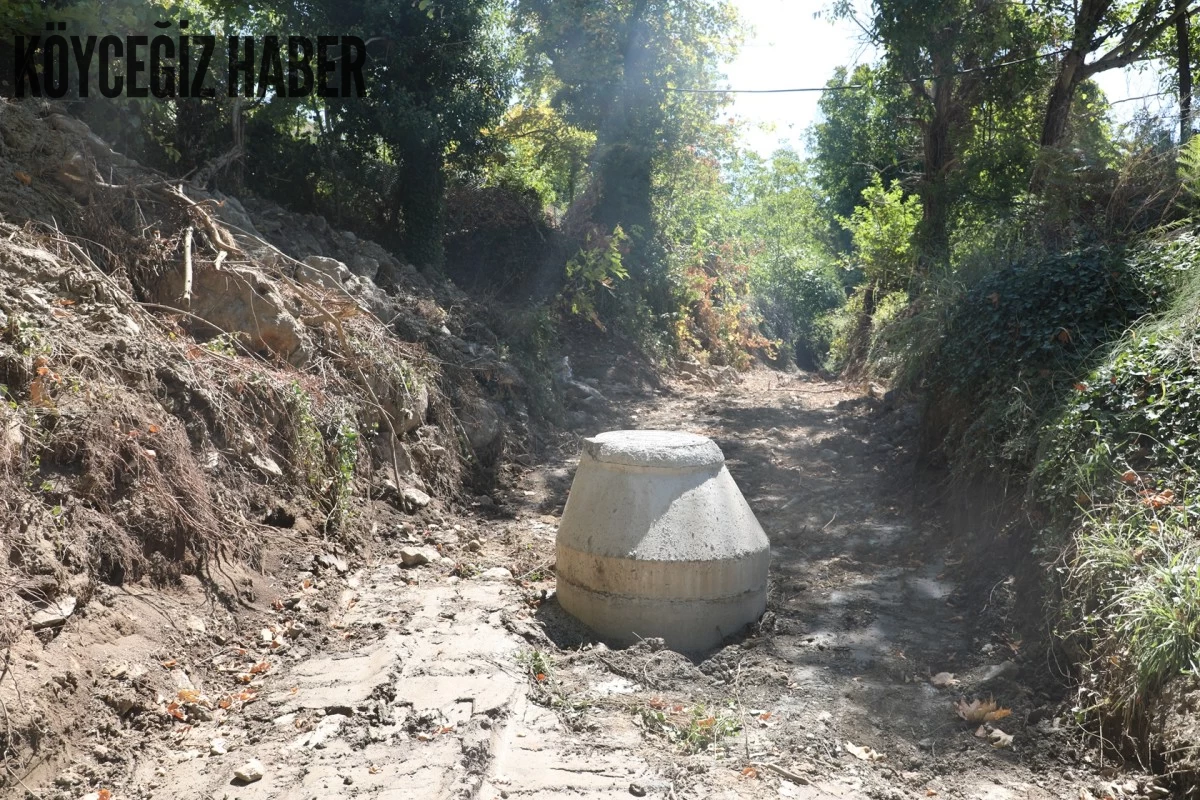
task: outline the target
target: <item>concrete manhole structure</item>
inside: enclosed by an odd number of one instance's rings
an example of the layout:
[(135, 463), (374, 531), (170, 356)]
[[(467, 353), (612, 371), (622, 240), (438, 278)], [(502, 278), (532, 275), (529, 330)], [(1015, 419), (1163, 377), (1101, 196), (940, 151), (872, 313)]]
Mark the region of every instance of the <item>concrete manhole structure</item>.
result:
[(608, 432), (586, 439), (557, 535), (557, 595), (563, 608), (603, 637), (618, 644), (630, 644), (641, 638), (662, 637), (672, 649), (689, 651), (708, 649), (758, 619), (765, 610), (770, 551), (766, 536), (729, 473), (720, 448), (709, 438), (685, 432), (635, 430)]

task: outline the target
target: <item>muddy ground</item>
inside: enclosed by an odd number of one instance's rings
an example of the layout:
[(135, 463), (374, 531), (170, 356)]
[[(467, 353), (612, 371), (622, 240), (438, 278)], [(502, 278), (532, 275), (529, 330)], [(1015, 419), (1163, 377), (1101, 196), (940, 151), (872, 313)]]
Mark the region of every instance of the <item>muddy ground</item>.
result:
[[(564, 441), (560, 456), (524, 469), (510, 486), (457, 511), (434, 504), (413, 515), (379, 517), (370, 560), (357, 564), (332, 549), (282, 538), (263, 576), (234, 572), (215, 580), (241, 597), (234, 613), (194, 581), (168, 593), (142, 586), (104, 589), (58, 633), (13, 649), (5, 673), (17, 686), (61, 688), (62, 701), (24, 712), (75, 716), (76, 735), (66, 750), (20, 766), (21, 790), (40, 798), (192, 798), (534, 798), (647, 796), (665, 798), (1080, 798), (1168, 796), (1143, 776), (1113, 770), (1077, 729), (1045, 663), (1031, 663), (1005, 622), (1010, 582), (968, 591), (956, 537), (913, 489), (916, 409), (884, 407), (843, 385), (763, 370), (720, 388), (683, 384), (644, 391), (620, 387), (620, 368), (587, 362), (576, 369), (606, 391), (611, 408), (577, 433), (621, 426), (691, 430), (714, 437), (773, 544), (769, 613), (745, 638), (688, 659), (651, 641), (623, 650), (610, 650), (562, 614), (553, 597), (554, 534), (572, 478), (577, 440)], [(1000, 711), (992, 722), (966, 722), (955, 711), (957, 699), (994, 699)], [(252, 773), (249, 784), (235, 777), (253, 759)]]

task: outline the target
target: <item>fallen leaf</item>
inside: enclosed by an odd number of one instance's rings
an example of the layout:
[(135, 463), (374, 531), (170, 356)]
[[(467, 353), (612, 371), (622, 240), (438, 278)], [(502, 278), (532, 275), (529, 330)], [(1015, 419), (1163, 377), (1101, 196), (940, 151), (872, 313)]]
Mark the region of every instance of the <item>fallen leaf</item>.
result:
[(98, 800), (111, 800), (112, 794), (110, 790), (102, 788), (98, 790), (97, 794)]
[(543, 673), (537, 673), (535, 677), (537, 682), (542, 682), (546, 680), (546, 675)]
[(1120, 479), (1125, 483), (1130, 484), (1138, 482), (1139, 478), (1138, 474), (1132, 470), (1126, 470)]
[(769, 720), (772, 716), (772, 712), (764, 712), (758, 716), (760, 721), (765, 721)]
[(148, 428), (149, 433), (156, 434), (160, 432), (159, 426), (151, 424)]
[(13, 175), (19, 182), (26, 186), (30, 186), (32, 182), (32, 176), (25, 172), (18, 170), (14, 170)]
[(931, 788), (927, 788), (925, 794), (926, 797), (930, 797), (937, 796), (939, 793)]
[(874, 750), (868, 746), (861, 747), (845, 741), (844, 746), (845, 750), (860, 760), (872, 762), (883, 760), (886, 756)]
[(757, 778), (759, 772), (752, 766), (746, 766), (741, 772), (741, 776), (748, 778)]
[(956, 686), (961, 682), (955, 678), (955, 673), (941, 672), (934, 675), (930, 678), (930, 683), (938, 688), (946, 688)]
[(194, 689), (181, 689), (178, 693), (178, 700), (185, 703), (198, 703), (200, 700), (200, 694), (198, 690)]
[(267, 672), (270, 668), (270, 663), (263, 661), (254, 665), (249, 671), (251, 675), (261, 674)]
[(177, 660), (173, 659), (161, 662), (161, 666), (165, 668), (174, 668), (177, 664)]
[(1175, 493), (1170, 489), (1166, 489), (1160, 492), (1156, 492), (1152, 490), (1144, 490), (1141, 492), (1142, 496), (1142, 503), (1154, 510), (1158, 510), (1172, 503), (1175, 499)]
[(1002, 708), (991, 698), (985, 701), (978, 699), (974, 700), (969, 703), (964, 698), (960, 698), (955, 704), (955, 709), (959, 717), (971, 723), (992, 722), (1007, 717), (1012, 713), (1010, 709)]
[(368, 770), (369, 774), (377, 774), (381, 771), (377, 766), (371, 765)]

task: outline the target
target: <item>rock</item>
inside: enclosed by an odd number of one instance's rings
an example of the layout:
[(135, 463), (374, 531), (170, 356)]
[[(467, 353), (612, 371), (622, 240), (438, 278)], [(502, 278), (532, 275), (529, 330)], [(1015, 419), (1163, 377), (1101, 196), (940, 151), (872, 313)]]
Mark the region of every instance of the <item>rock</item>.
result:
[(821, 457), (829, 460), (833, 460), (838, 458), (838, 453), (831, 449), (822, 449), (820, 452)]
[(256, 759), (252, 759), (234, 771), (234, 781), (243, 785), (253, 783), (263, 779), (265, 772), (264, 767), (260, 761)]
[(405, 548), (400, 551), (400, 557), (403, 565), (411, 567), (423, 565), (428, 563), (432, 560), (433, 556), (429, 551), (419, 548)]
[(412, 512), (419, 509), (424, 508), (430, 504), (432, 498), (426, 493), (413, 487), (407, 487), (402, 492), (401, 497), (406, 510)]
[(185, 624), (188, 629), (194, 632), (202, 635), (207, 632), (206, 624), (201, 618), (195, 615), (189, 615)]
[(503, 581), (512, 580), (513, 576), (511, 572), (507, 568), (499, 567), (495, 567), (484, 571), (480, 574), (480, 580), (493, 581)]
[(629, 786), (629, 793), (636, 797), (644, 797), (647, 793), (646, 789), (638, 783), (631, 783)]
[(296, 278), (303, 282), (314, 283), (333, 288), (342, 285), (352, 274), (349, 268), (343, 263), (335, 259), (316, 255), (310, 255), (303, 260), (302, 266), (297, 267)]
[(283, 472), (279, 465), (274, 460), (267, 456), (259, 454), (250, 454), (249, 459), (253, 465), (261, 471), (265, 476), (276, 478), (283, 478)]
[(459, 417), (471, 448), (478, 453), (491, 449), (499, 440), (503, 432), (501, 421), (503, 412), (498, 405), (481, 398), (468, 398), (459, 411)]
[(76, 609), (77, 601), (72, 595), (67, 597), (34, 614), (30, 622), (30, 629), (36, 630), (63, 625)]
[(360, 254), (356, 254), (351, 260), (350, 265), (350, 271), (357, 276), (375, 280), (378, 274), (380, 267), (380, 263), (378, 259)]
[(228, 751), (226, 739), (217, 737), (210, 741), (209, 750), (210, 755), (225, 755)]
[[(303, 325), (287, 310), (288, 304), (266, 275), (253, 269), (225, 265), (221, 270), (199, 269), (193, 275), (192, 315), (180, 322), (200, 333), (210, 336), (242, 333), (250, 350), (277, 355), (295, 367), (306, 364), (313, 349), (311, 340)], [(182, 268), (167, 271), (148, 288), (149, 300), (171, 306), (178, 304), (183, 288)]]
[(1011, 661), (1006, 661), (1001, 663), (987, 666), (983, 668), (974, 682), (979, 686), (984, 686), (997, 680), (1014, 678), (1018, 671), (1017, 665)]
[(328, 553), (322, 553), (315, 556), (313, 560), (315, 565), (322, 569), (332, 569), (336, 571), (340, 574), (346, 573), (349, 568), (346, 562), (340, 558)]

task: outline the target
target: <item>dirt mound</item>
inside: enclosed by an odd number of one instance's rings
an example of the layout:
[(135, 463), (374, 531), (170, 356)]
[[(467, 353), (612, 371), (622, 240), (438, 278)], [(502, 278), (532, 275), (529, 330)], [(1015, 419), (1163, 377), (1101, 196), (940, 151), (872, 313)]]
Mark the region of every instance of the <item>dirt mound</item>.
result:
[[(470, 302), (446, 282), (428, 280), (375, 244), (259, 201), (247, 203), (152, 172), (113, 151), (82, 124), (52, 106), (0, 101), (0, 523), (6, 551), (0, 565), (0, 644), (52, 639), (70, 618), (86, 617), (97, 585), (178, 585), (186, 577), (231, 609), (245, 600), (239, 587), (217, 576), (238, 562), (258, 567), (268, 547), (304, 550), (329, 540), (352, 552), (377, 535), (379, 520), (461, 498), (466, 478), (491, 478), (508, 442), (522, 447), (523, 380), (499, 353), (498, 337), (474, 319)], [(48, 747), (63, 733), (31, 717), (0, 733), (11, 764)], [(387, 276), (390, 292), (375, 284), (376, 275)]]

